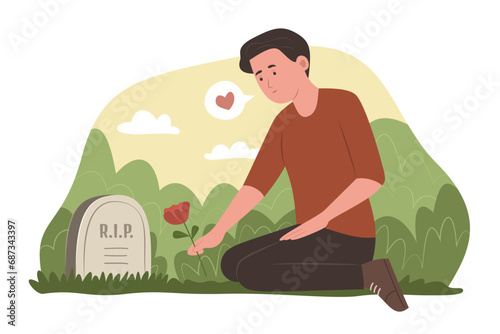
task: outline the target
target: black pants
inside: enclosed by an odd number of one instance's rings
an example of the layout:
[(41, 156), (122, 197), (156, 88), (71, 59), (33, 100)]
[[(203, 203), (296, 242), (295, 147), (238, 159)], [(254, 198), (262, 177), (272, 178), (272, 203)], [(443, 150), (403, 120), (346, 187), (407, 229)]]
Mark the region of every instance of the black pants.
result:
[(221, 268), (223, 273), (229, 280), (236, 281), (248, 289), (262, 291), (331, 290), (354, 289), (363, 289), (363, 280), (361, 264), (372, 260), (375, 246), (375, 238), (365, 238), (355, 237), (324, 229), (296, 240), (279, 241), (280, 237), (299, 225), (296, 225), (244, 242), (233, 247), (226, 251), (221, 262)]

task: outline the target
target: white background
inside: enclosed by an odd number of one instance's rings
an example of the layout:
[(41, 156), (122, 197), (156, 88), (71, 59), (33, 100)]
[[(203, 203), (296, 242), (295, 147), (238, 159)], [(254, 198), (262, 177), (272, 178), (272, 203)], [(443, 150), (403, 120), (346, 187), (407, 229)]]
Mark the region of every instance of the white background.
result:
[[(2, 328), (25, 333), (107, 333), (112, 330), (132, 332), (241, 333), (302, 333), (306, 331), (326, 333), (362, 332), (373, 333), (469, 333), (482, 328), (496, 329), (499, 293), (497, 257), (500, 220), (497, 213), (499, 196), (498, 163), (500, 87), (499, 3), (492, 1), (400, 1), (399, 11), (391, 16), (390, 22), (377, 31), (373, 13), (390, 8), (389, 1), (258, 1), (254, 0), (190, 1), (70, 1), (60, 5), (48, 22), (43, 22), (42, 1), (3, 1), (0, 9), (1, 35), (0, 88), (1, 132), (1, 218), (3, 227), (8, 217), (17, 219), (19, 227), (19, 272), (18, 327), (13, 329), (6, 325), (6, 283), (1, 279)], [(39, 268), (39, 246), (43, 232), (67, 195), (76, 172), (76, 166), (59, 180), (52, 166), (54, 162), (63, 163), (86, 139), (89, 130), (105, 105), (122, 90), (152, 75), (208, 62), (239, 56), (239, 47), (251, 37), (277, 27), (289, 28), (301, 34), (311, 45), (341, 49), (342, 42), (361, 47), (353, 54), (373, 70), (387, 88), (418, 139), (423, 142), (432, 138), (433, 131), (442, 131), (441, 140), (429, 152), (456, 184), (467, 204), (471, 222), (471, 238), (466, 256), (452, 286), (464, 288), (464, 293), (453, 297), (425, 296), (406, 296), (410, 309), (402, 313), (393, 312), (376, 297), (334, 298), (294, 296), (285, 297), (268, 313), (259, 310), (256, 304), (269, 304), (271, 297), (263, 295), (212, 295), (148, 293), (98, 298), (94, 296), (61, 293), (40, 295), (27, 284)], [(478, 106), (457, 126), (443, 118), (447, 109), (474, 99), (475, 90), (481, 83), (479, 78), (489, 76), (497, 83), (489, 97), (480, 100)], [(41, 28), (16, 49), (8, 39), (13, 34), (21, 35), (26, 21), (35, 21)], [(368, 45), (360, 45), (355, 35), (365, 28), (371, 28)], [(216, 3), (230, 4), (231, 9), (220, 16), (214, 7)], [(1, 253), (5, 254), (5, 230), (2, 226)], [(0, 266), (5, 269), (6, 261), (4, 254)]]

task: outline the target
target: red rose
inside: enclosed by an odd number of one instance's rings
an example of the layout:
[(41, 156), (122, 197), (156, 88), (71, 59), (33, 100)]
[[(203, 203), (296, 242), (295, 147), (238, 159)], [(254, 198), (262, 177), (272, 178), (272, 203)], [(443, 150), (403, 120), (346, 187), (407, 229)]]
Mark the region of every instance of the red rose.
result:
[[(173, 237), (179, 239), (177, 238), (189, 237), (193, 245), (195, 245), (193, 238), (196, 234), (199, 229), (199, 226), (193, 226), (191, 232), (189, 230), (185, 222), (189, 219), (189, 214), (190, 202), (182, 202), (180, 203), (169, 207), (164, 209), (164, 217), (165, 221), (172, 225), (176, 225), (184, 224), (186, 230), (186, 233), (179, 231), (174, 231)], [(206, 277), (207, 275), (205, 268), (201, 260), (201, 256), (197, 253), (201, 266), (203, 270)]]
[(186, 222), (189, 216), (189, 212), (190, 204), (189, 202), (182, 202), (178, 204), (170, 206), (169, 208), (165, 208), (164, 211), (164, 219), (169, 223), (173, 225), (177, 225), (182, 224)]

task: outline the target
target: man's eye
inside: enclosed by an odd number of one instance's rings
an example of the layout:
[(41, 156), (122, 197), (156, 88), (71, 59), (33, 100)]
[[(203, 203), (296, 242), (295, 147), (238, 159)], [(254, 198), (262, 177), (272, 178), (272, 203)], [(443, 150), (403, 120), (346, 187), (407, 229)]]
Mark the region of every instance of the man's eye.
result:
[(262, 76), (261, 78), (259, 78), (260, 81), (264, 81), (263, 80)]
[(273, 75), (276, 75), (276, 72), (273, 72)]

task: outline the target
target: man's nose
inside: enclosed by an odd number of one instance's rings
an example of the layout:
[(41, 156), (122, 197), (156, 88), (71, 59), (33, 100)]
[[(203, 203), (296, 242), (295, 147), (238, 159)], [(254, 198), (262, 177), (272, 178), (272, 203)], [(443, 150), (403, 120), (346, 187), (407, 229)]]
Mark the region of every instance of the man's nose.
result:
[(272, 88), (273, 87), (271, 83), (271, 81), (269, 78), (267, 81), (268, 88)]

